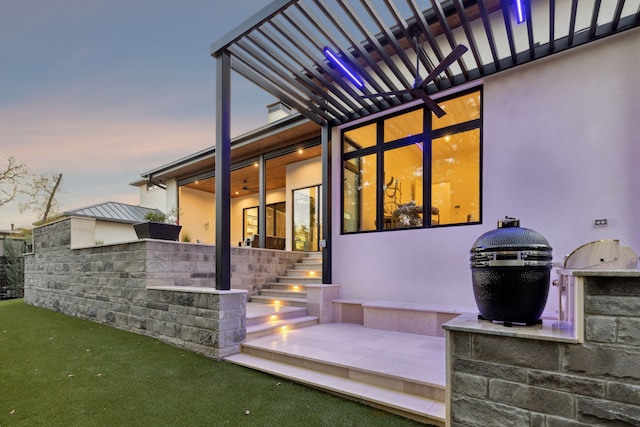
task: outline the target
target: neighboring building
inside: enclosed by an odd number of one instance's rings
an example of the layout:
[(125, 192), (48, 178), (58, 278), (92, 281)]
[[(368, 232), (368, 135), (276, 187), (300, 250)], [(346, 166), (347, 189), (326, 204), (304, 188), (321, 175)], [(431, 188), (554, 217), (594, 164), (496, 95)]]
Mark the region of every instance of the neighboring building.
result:
[(133, 224), (145, 221), (145, 215), (149, 212), (160, 212), (156, 209), (115, 202), (105, 202), (98, 204), (65, 212), (61, 216), (72, 217), (81, 217), (95, 220), (95, 237), (96, 243), (107, 244), (137, 240), (137, 236), (133, 227)]
[[(206, 243), (215, 243), (219, 231), (229, 227), (231, 245), (237, 245), (253, 234), (264, 210), (266, 235), (283, 236), (288, 250), (322, 250), (325, 258), (324, 282), (342, 284), (342, 297), (473, 307), (468, 252), (477, 237), (496, 226), (496, 221), (505, 216), (520, 217), (522, 226), (540, 231), (551, 242), (556, 262), (579, 245), (595, 240), (614, 238), (636, 250), (640, 249), (640, 154), (638, 109), (640, 105), (640, 34), (638, 9), (620, 2), (587, 2), (591, 6), (572, 10), (569, 3), (530, 2), (536, 9), (527, 12), (524, 25), (518, 28), (509, 2), (489, 1), (480, 9), (475, 2), (446, 2), (438, 8), (409, 12), (389, 27), (330, 7), (321, 11), (324, 18), (312, 22), (300, 14), (311, 9), (307, 1), (275, 1), (212, 47), (220, 86), (233, 68), (298, 111), (249, 134), (225, 142), (225, 113), (218, 112), (218, 145), (230, 143), (230, 224), (215, 225), (216, 203), (226, 202), (225, 194), (215, 194), (215, 174), (224, 169), (215, 147), (142, 174), (142, 179), (133, 183), (141, 188), (141, 204), (167, 210), (178, 204), (182, 213), (180, 223), (193, 236)], [(417, 34), (427, 41), (418, 60), (429, 70), (460, 42), (470, 50), (434, 82), (428, 82), (424, 91), (448, 113), (440, 119), (431, 113), (416, 94), (365, 99), (357, 95), (411, 89), (414, 80), (416, 55), (410, 36)], [(329, 65), (318, 42), (341, 47), (341, 55), (367, 83), (362, 92)], [(271, 48), (269, 60), (258, 52), (245, 51), (240, 42), (249, 36), (264, 49)], [(287, 49), (272, 45), (280, 39), (272, 28), (287, 34)], [(282, 25), (284, 13), (296, 17), (297, 27)], [(350, 30), (377, 25), (378, 31), (351, 34)], [(557, 300), (551, 296), (546, 312), (554, 312)], [(218, 100), (217, 109), (229, 108), (224, 99)], [(607, 219), (605, 226), (595, 225), (595, 219)], [(377, 13), (391, 16), (381, 6)], [(302, 155), (297, 152), (298, 144), (304, 144)], [(344, 32), (336, 23), (347, 22)]]

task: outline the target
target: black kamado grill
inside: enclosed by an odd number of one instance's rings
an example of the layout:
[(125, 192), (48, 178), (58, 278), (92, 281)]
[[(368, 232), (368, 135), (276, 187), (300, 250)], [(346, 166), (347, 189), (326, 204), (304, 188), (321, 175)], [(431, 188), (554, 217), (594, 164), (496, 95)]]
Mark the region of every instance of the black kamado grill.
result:
[(498, 222), (498, 228), (481, 235), (472, 246), (470, 256), (474, 297), (480, 313), (479, 319), (503, 322), (506, 327), (515, 324), (531, 325), (541, 323), (540, 317), (547, 302), (550, 280), (550, 272), (552, 265), (552, 249), (546, 239), (536, 231), (520, 227), (520, 221), (515, 218), (506, 217)]

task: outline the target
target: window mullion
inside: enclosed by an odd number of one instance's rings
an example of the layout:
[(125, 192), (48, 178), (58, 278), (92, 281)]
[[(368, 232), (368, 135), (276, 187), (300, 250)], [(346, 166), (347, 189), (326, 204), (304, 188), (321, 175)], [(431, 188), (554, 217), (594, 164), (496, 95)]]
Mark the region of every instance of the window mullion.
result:
[(384, 187), (385, 183), (384, 168), (384, 121), (380, 120), (377, 124), (376, 133), (376, 170), (377, 174), (376, 209), (376, 230), (380, 231), (384, 229), (384, 197), (385, 191)]
[(424, 111), (424, 123), (423, 146), (423, 199), (423, 227), (427, 228), (432, 226), (431, 216), (432, 208), (432, 163), (432, 142), (431, 119), (432, 116), (431, 111), (425, 108)]

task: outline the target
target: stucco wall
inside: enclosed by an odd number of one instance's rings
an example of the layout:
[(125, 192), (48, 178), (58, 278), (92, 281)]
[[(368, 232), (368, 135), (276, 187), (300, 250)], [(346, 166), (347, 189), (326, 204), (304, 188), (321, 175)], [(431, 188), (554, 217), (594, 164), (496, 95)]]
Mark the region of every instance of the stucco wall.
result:
[(95, 240), (107, 244), (137, 240), (137, 236), (132, 224), (126, 223), (120, 223), (101, 221), (96, 221), (95, 228)]
[(189, 233), (192, 242), (198, 242), (208, 244), (215, 244), (215, 195), (209, 192), (197, 190), (184, 186), (179, 188), (180, 194), (180, 223), (182, 227), (181, 233)]
[[(640, 95), (640, 80), (636, 77), (640, 64), (640, 28), (553, 56), (485, 79), (483, 98), (483, 223), (479, 225), (446, 227), (434, 229), (341, 235), (340, 212), (341, 177), (340, 144), (333, 143), (333, 282), (342, 284), (343, 298), (362, 298), (475, 307), (469, 267), (469, 250), (478, 236), (496, 227), (496, 221), (506, 215), (520, 217), (522, 226), (536, 230), (546, 236), (553, 248), (554, 260), (559, 261), (578, 246), (591, 241), (609, 238), (620, 239), (621, 244), (640, 252), (640, 200), (637, 196), (640, 185), (640, 122), (637, 118)], [(556, 309), (556, 297), (552, 288), (546, 312), (552, 315)], [(608, 218), (608, 227), (596, 228), (592, 224), (595, 218)]]

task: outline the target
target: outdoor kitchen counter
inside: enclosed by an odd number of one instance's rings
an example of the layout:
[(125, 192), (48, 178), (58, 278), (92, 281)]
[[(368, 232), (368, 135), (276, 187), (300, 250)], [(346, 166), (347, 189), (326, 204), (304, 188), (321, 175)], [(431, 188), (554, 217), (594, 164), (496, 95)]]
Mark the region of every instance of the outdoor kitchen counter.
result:
[(511, 337), (570, 343), (578, 343), (579, 341), (575, 333), (575, 328), (571, 325), (561, 325), (557, 320), (543, 320), (543, 324), (528, 326), (521, 325), (505, 326), (501, 323), (496, 323), (486, 320), (479, 320), (476, 314), (464, 314), (442, 325), (445, 330)]
[(595, 270), (597, 269), (589, 270), (571, 270), (565, 269), (563, 271), (574, 276), (580, 276), (584, 277), (588, 276), (599, 277), (640, 277), (640, 270), (636, 269), (603, 269)]
[(584, 278), (591, 277), (630, 278), (640, 278), (640, 270), (634, 269), (595, 269), (593, 270), (563, 270), (563, 274), (567, 274), (577, 278), (574, 291), (575, 305), (574, 322), (543, 319), (543, 323), (539, 325), (525, 326), (521, 325), (505, 326), (501, 323), (496, 323), (485, 320), (479, 320), (476, 314), (463, 314), (443, 324), (443, 329), (450, 331), (468, 332), (480, 334), (559, 342), (570, 343), (580, 343), (584, 341)]

